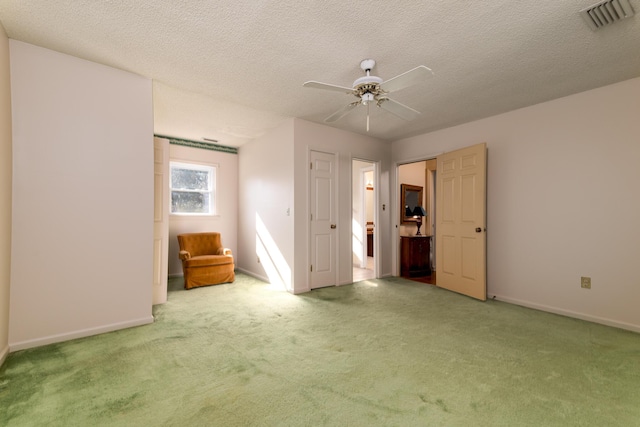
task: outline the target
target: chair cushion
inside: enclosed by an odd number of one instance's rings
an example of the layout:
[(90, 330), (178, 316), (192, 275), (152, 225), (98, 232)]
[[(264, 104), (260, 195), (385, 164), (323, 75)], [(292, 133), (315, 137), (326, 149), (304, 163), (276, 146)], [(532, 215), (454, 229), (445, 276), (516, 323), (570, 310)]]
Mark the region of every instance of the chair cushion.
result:
[(233, 264), (234, 262), (233, 256), (229, 255), (202, 255), (200, 256), (195, 256), (183, 261), (184, 262), (184, 266), (188, 268), (193, 267), (211, 266), (218, 265)]
[(216, 255), (222, 247), (220, 233), (216, 232), (201, 232), (199, 233), (185, 233), (177, 236), (179, 244), (180, 250), (185, 250), (189, 252), (192, 257), (204, 255)]

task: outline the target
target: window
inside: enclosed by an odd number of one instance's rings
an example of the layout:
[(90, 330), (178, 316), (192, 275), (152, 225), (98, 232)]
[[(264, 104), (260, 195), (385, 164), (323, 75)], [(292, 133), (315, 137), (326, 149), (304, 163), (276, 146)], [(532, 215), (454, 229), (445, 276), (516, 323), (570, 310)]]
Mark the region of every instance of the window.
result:
[(215, 192), (216, 168), (212, 166), (174, 162), (170, 162), (171, 213), (181, 215), (215, 215)]

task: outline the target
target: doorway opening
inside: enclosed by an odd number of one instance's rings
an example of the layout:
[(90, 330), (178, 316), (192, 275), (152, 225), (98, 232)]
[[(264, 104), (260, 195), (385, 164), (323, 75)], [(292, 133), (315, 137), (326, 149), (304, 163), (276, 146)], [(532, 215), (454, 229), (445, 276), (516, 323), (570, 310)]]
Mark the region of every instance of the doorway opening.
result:
[(378, 186), (376, 180), (375, 163), (369, 161), (354, 159), (352, 163), (352, 258), (353, 277), (351, 281), (356, 282), (376, 278), (376, 252), (375, 248), (376, 236), (376, 202)]
[(436, 284), (435, 242), (436, 187), (437, 163), (435, 158), (398, 165), (397, 173), (400, 193), (398, 209), (399, 209), (399, 232), (398, 247), (400, 275), (405, 278), (427, 284)]

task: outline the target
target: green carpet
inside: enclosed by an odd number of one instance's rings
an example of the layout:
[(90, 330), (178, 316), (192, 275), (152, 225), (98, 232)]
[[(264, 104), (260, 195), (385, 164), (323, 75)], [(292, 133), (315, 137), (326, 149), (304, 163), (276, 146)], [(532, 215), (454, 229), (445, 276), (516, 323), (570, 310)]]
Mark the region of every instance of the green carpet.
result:
[(180, 279), (170, 281), (169, 302), (154, 309), (155, 324), (10, 354), (0, 373), (0, 426), (640, 426), (640, 335), (612, 328), (493, 301), (483, 303), (427, 285), (400, 279), (375, 280), (293, 296), (240, 273), (236, 283), (182, 291)]

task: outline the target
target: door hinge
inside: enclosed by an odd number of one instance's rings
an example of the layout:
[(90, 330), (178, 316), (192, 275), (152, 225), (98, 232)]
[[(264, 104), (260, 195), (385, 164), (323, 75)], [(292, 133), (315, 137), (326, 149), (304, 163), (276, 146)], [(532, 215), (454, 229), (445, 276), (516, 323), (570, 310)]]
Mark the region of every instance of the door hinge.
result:
[(310, 168), (312, 171), (313, 167), (313, 163), (310, 163)]
[(313, 214), (310, 214), (310, 220), (313, 221)]
[(310, 271), (313, 272), (313, 267), (311, 264), (310, 269)]

